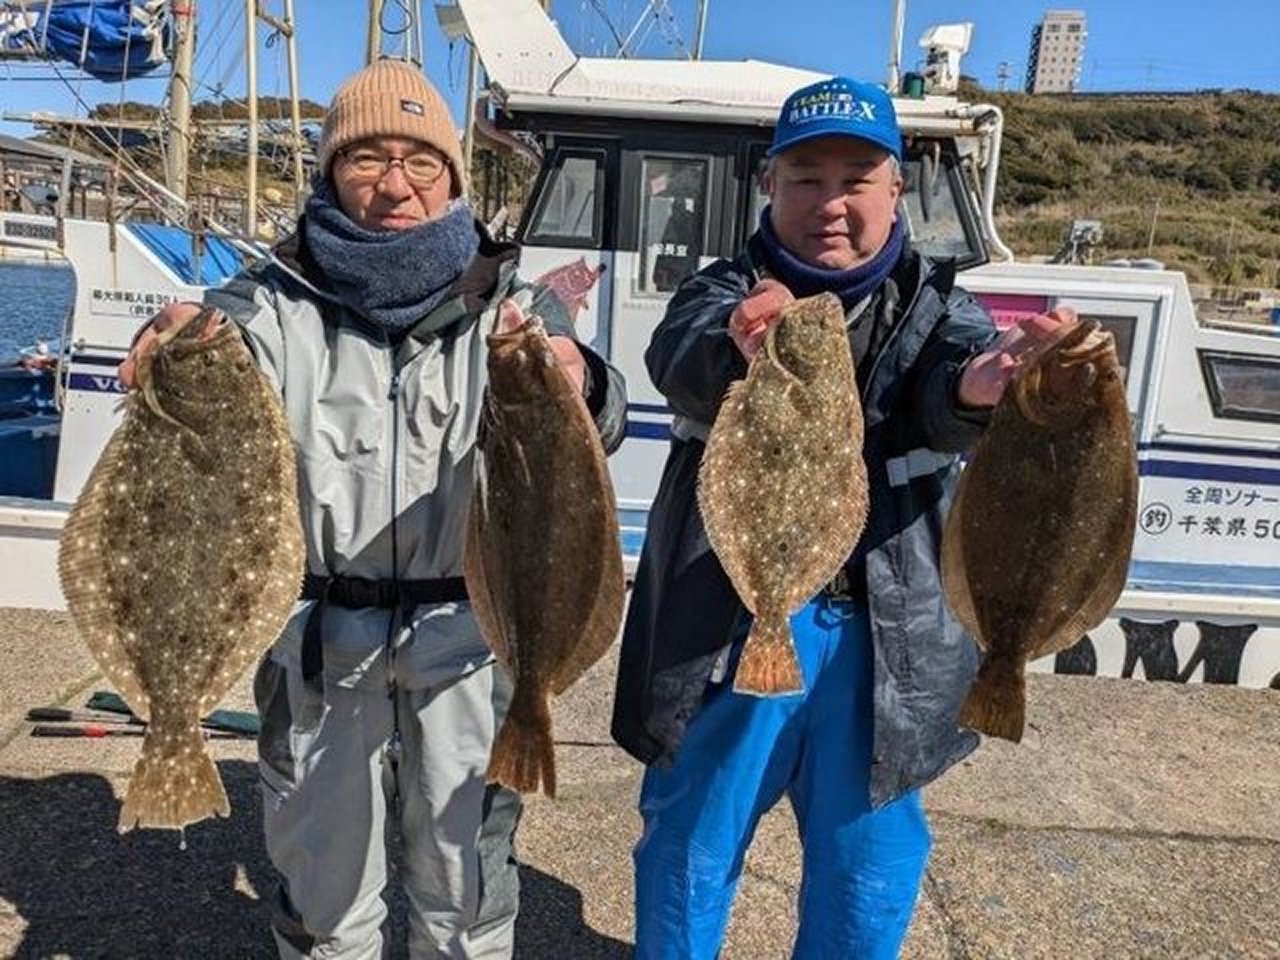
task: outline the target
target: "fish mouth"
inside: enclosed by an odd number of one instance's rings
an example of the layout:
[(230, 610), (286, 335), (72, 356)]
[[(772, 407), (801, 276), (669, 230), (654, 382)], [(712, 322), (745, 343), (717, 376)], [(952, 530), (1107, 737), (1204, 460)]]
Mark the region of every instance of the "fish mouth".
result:
[(1069, 332), (1057, 346), (1061, 365), (1067, 367), (1096, 362), (1109, 352), (1114, 349), (1114, 335), (1109, 331), (1102, 330), (1099, 321), (1084, 321), (1077, 324), (1076, 328)]
[(545, 322), (539, 314), (530, 314), (521, 325), (509, 331), (488, 333), (487, 344), (492, 349), (512, 345), (528, 336), (541, 334), (547, 336)]
[(503, 361), (512, 357), (521, 362), (532, 358), (547, 359), (553, 357), (544, 320), (538, 314), (530, 314), (520, 326), (508, 331), (490, 333), (485, 340), (492, 358)]
[(1050, 382), (1050, 366), (1062, 370), (1084, 366), (1085, 387), (1091, 386), (1098, 376), (1097, 364), (1109, 355), (1114, 357), (1114, 335), (1109, 331), (1102, 330), (1098, 320), (1077, 321), (1062, 332), (1049, 344), (1042, 349), (1032, 363), (1021, 371), (1012, 387), (1016, 404), (1023, 417), (1038, 426), (1048, 426), (1050, 418), (1048, 411), (1055, 404), (1051, 398), (1048, 403), (1038, 401), (1049, 396), (1054, 392)]
[(157, 334), (156, 346), (139, 361), (136, 376), (136, 392), (140, 394), (143, 403), (157, 416), (183, 429), (191, 429), (164, 410), (155, 388), (154, 368), (157, 361), (163, 366), (168, 360), (166, 348), (181, 337), (197, 336), (215, 312), (213, 308), (206, 306), (193, 316), (177, 320)]

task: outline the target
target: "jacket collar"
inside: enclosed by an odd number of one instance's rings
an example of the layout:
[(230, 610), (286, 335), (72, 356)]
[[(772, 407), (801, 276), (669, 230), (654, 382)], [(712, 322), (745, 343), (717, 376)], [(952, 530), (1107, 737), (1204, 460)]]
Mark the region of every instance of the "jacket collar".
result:
[[(518, 266), (519, 246), (494, 240), (478, 219), (474, 225), (480, 237), (479, 248), (468, 267), (454, 282), (444, 300), (406, 333), (405, 339), (422, 343), (469, 318), (473, 318), (491, 304), (493, 299)], [(322, 301), (338, 307), (344, 306), (339, 298), (329, 289), (322, 272), (307, 247), (304, 226), (304, 217), (300, 217), (294, 231), (272, 249), (270, 256), (253, 268), (258, 272), (274, 266)], [(344, 308), (340, 315), (364, 331), (369, 325)]]
[[(904, 246), (902, 254), (892, 274), (901, 294), (899, 302), (903, 311), (919, 298), (925, 287), (931, 287), (944, 303), (954, 287), (956, 275), (955, 261), (951, 259), (934, 260), (917, 251), (909, 240)], [(751, 275), (753, 281), (760, 279), (767, 255), (761, 235), (757, 230), (748, 240), (740, 265)]]

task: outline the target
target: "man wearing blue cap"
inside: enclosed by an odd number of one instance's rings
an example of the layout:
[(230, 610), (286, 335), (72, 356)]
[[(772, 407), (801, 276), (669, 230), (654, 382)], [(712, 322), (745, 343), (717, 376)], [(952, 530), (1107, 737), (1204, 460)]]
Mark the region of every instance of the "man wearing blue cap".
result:
[[(947, 611), (939, 583), (939, 540), (961, 452), (977, 440), (1014, 369), (1065, 317), (1039, 317), (998, 340), (989, 316), (955, 281), (954, 265), (931, 262), (913, 249), (899, 215), (901, 139), (891, 98), (879, 87), (835, 77), (799, 90), (783, 104), (762, 185), (771, 200), (742, 256), (706, 267), (679, 287), (645, 354), (650, 375), (675, 412), (672, 447), (654, 503), (623, 639), (613, 722), (614, 738), (648, 767), (639, 801), (645, 829), (635, 850), (636, 956), (642, 960), (713, 958), (718, 954), (746, 850), (759, 818), (786, 794), (792, 803), (805, 852), (794, 958), (884, 958), (896, 956), (908, 928), (931, 841), (918, 790), (976, 747), (977, 735), (958, 729), (955, 718), (976, 666), (976, 648)], [(731, 682), (750, 619), (708, 543), (696, 502), (697, 473), (707, 434), (729, 383), (741, 378), (781, 310), (794, 299), (828, 290), (842, 298), (862, 397), (871, 510), (862, 540), (839, 576), (791, 619), (805, 686), (798, 694), (761, 698), (735, 693)]]

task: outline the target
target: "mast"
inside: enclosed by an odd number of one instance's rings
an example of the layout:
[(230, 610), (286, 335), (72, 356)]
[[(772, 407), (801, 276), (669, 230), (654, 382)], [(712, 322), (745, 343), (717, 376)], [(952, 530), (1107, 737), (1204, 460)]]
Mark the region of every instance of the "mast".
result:
[(382, 0), (370, 0), (367, 30), (366, 59), (366, 65), (372, 64), (379, 56), (381, 48), (381, 18), (384, 4)]
[(464, 178), (470, 179), (473, 148), (479, 66), (479, 60), (474, 42), (468, 41), (469, 52), (467, 94), (463, 139), (463, 156)]
[(699, 0), (697, 18), (697, 24), (694, 42), (694, 51), (693, 56), (696, 61), (702, 59), (704, 41), (709, 0)]
[(243, 231), (247, 239), (252, 240), (257, 237), (257, 165), (259, 140), (258, 117), (257, 70), (257, 38), (258, 0), (245, 0), (246, 48), (246, 101), (248, 113), (247, 142), (246, 194)]
[(887, 87), (891, 94), (897, 92), (900, 86), (900, 69), (902, 44), (905, 27), (905, 6), (906, 0), (894, 0), (894, 12), (893, 27), (887, 83)]
[(191, 140), (191, 78), (195, 44), (196, 0), (177, 0), (171, 4), (175, 40), (175, 48), (169, 94), (171, 123), (166, 160), (166, 180), (169, 191), (185, 201)]
[[(382, 21), (386, 11), (385, 0), (369, 0), (366, 57), (366, 66), (383, 57), (392, 57), (410, 62), (421, 68), (424, 60), (423, 31), (418, 4), (398, 4), (405, 22), (400, 27), (389, 27)], [(384, 49), (384, 40), (389, 35), (402, 47), (399, 52), (392, 53)]]
[(301, 215), (304, 205), (303, 193), (305, 186), (305, 180), (302, 153), (304, 144), (301, 128), (294, 0), (283, 0), (284, 19), (278, 18), (265, 11), (259, 11), (259, 17), (285, 38), (288, 73), (295, 201), (295, 211)]

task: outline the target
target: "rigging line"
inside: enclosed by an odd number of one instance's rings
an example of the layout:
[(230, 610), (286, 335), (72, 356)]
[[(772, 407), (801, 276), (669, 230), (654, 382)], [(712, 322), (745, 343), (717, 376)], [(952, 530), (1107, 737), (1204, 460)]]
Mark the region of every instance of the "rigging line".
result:
[[(234, 49), (234, 53), (223, 72), (219, 77), (216, 86), (220, 89), (226, 89), (233, 74), (237, 72), (244, 61), (246, 49), (244, 44), (239, 44)], [(237, 27), (241, 26), (243, 18), (239, 17), (237, 21)]]
[(122, 142), (123, 138), (124, 106), (124, 97), (127, 85), (130, 48), (132, 36), (132, 30), (126, 30), (125, 45), (119, 95), (117, 105), (117, 121), (116, 136), (117, 142)]
[[(682, 35), (669, 3), (665, 0), (659, 0), (655, 5), (654, 16), (659, 22), (659, 28), (669, 45), (684, 53), (685, 57), (691, 59), (691, 55), (684, 43)], [(660, 18), (665, 13), (665, 19)]]
[[(87, 111), (89, 106), (75, 86), (64, 75), (57, 63), (51, 65), (57, 77), (70, 91), (80, 107)], [(113, 152), (118, 154), (126, 167), (132, 167), (135, 173), (139, 175), (149, 177), (143, 168), (129, 157), (121, 148), (117, 147)], [(146, 189), (140, 185), (135, 185), (143, 195), (159, 209), (163, 209), (163, 204), (158, 203), (148, 195)]]
[[(412, 28), (414, 23), (414, 14), (404, 0), (392, 0), (383, 6), (379, 12), (379, 28), (382, 33), (391, 36), (398, 36), (404, 34)], [(399, 8), (405, 18), (404, 24), (395, 30), (386, 25), (387, 12), (393, 6)]]
[[(204, 77), (208, 75), (209, 65), (197, 84), (211, 90), (219, 88), (225, 88), (232, 73), (237, 69), (244, 54), (243, 44), (237, 43), (234, 48), (236, 52), (230, 64), (223, 71), (214, 85), (210, 85), (204, 82)], [(215, 53), (218, 58), (219, 66), (225, 45), (232, 37), (241, 36), (244, 11), (243, 6), (237, 6), (236, 11), (225, 35), (217, 47)]]
[(209, 41), (200, 45), (193, 74), (197, 77), (196, 86), (202, 85), (210, 70), (220, 64), (222, 50), (230, 35), (230, 30), (224, 30), (223, 22), (230, 8), (227, 3), (218, 4), (218, 13), (214, 24), (209, 30)]
[(196, 52), (195, 66), (201, 66), (202, 59), (205, 64), (211, 59), (212, 41), (220, 35), (223, 28), (223, 22), (229, 8), (227, 3), (218, 3), (216, 16), (213, 23), (209, 25), (202, 22), (208, 19), (207, 6), (202, 5), (199, 10), (200, 28), (203, 34), (207, 34), (207, 41), (200, 44)]
[(600, 0), (589, 0), (590, 4), (605, 24), (613, 38), (619, 49), (622, 47), (624, 41), (618, 30)]

